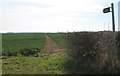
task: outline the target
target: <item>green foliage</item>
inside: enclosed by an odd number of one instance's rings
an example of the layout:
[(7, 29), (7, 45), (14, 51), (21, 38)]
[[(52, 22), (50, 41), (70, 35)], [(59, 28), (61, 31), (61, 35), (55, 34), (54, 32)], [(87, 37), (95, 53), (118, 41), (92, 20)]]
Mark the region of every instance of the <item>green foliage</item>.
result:
[(25, 48), (21, 50), (20, 49), (20, 54), (26, 56), (32, 56), (40, 52), (40, 49), (36, 48)]
[(18, 51), (11, 50), (9, 51), (2, 52), (4, 53), (1, 55), (6, 56), (17, 56), (18, 55)]

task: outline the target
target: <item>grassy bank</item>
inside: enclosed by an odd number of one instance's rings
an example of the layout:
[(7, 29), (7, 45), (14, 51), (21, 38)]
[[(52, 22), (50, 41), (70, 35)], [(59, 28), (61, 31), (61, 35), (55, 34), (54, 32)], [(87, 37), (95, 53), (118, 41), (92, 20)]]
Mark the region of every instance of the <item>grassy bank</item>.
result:
[(3, 57), (3, 61), (2, 70), (3, 74), (63, 74), (67, 73), (67, 71), (64, 67), (64, 65), (67, 59), (68, 59), (66, 55), (62, 54), (56, 55), (57, 54), (51, 55), (46, 55), (44, 54), (39, 57)]

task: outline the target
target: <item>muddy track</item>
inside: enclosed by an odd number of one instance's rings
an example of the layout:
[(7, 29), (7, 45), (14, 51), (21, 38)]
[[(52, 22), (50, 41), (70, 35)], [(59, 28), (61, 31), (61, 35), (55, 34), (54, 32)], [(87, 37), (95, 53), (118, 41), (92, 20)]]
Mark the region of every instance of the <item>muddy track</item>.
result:
[(58, 46), (54, 41), (54, 40), (47, 35), (46, 36), (46, 44), (43, 50), (44, 53), (51, 54), (59, 52), (60, 48)]

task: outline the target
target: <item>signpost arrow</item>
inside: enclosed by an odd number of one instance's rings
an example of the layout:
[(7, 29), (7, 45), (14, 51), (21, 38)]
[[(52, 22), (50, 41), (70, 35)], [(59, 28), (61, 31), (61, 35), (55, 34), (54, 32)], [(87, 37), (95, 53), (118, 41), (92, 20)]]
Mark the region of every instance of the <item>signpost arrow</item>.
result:
[(103, 10), (103, 14), (104, 13), (112, 12), (110, 10), (110, 7), (106, 8), (104, 8)]

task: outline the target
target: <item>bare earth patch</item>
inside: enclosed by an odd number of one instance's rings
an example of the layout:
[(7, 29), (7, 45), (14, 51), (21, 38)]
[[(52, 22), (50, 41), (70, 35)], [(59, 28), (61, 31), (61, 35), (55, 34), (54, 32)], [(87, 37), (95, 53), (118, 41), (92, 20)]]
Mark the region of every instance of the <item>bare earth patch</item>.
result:
[(44, 53), (51, 54), (59, 52), (60, 48), (58, 46), (53, 40), (54, 39), (50, 38), (47, 34), (46, 36), (46, 44), (43, 50)]

